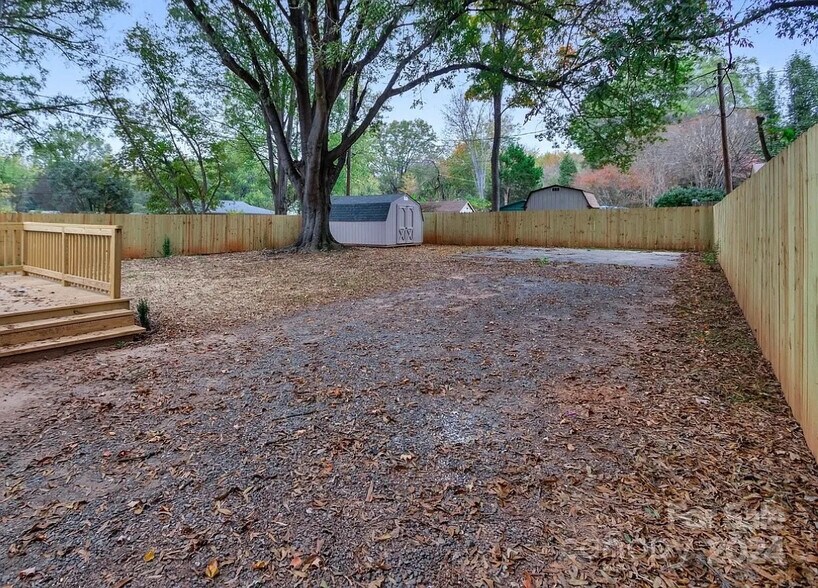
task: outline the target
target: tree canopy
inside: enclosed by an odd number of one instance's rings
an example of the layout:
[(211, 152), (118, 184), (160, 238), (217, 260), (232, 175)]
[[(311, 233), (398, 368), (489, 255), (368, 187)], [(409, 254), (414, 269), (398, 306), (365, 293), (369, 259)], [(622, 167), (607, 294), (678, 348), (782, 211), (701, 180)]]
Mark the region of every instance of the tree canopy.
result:
[(95, 52), (97, 36), (101, 32), (104, 15), (125, 8), (121, 0), (0, 0), (0, 126), (24, 136), (29, 136), (38, 132), (40, 120), (37, 116), (45, 113), (67, 115), (87, 105), (87, 100), (62, 94), (48, 95), (43, 93), (48, 71), (44, 65), (44, 57), (49, 54), (58, 54), (68, 61), (87, 65)]
[[(330, 194), (404, 190), (422, 198), (469, 198), (498, 207), (501, 191), (522, 192), (537, 174), (508, 120), (512, 108), (542, 129), (540, 138), (571, 142), (582, 149), (584, 166), (597, 167), (610, 162), (623, 168), (644, 159), (645, 147), (660, 138), (692, 133), (704, 153), (709, 153), (708, 126), (696, 118), (713, 107), (710, 73), (720, 45), (747, 43), (743, 30), (760, 21), (774, 26), (780, 36), (815, 38), (817, 1), (757, 0), (736, 7), (726, 0), (626, 0), (580, 0), (570, 3), (554, 0), (365, 0), (173, 0), (165, 27), (140, 22), (125, 32), (123, 60), (101, 55), (98, 40), (107, 15), (124, 7), (120, 0), (0, 0), (0, 127), (31, 138), (35, 151), (45, 114), (60, 113), (63, 126), (77, 122), (70, 116), (93, 114), (99, 138), (112, 130), (117, 153), (78, 157), (78, 166), (99, 165), (149, 192), (148, 211), (207, 212), (219, 199), (244, 199), (282, 214), (297, 210), (303, 214), (297, 250), (328, 249), (336, 245), (329, 231)], [(736, 111), (757, 106), (767, 116), (763, 125), (775, 150), (815, 121), (815, 70), (808, 58), (796, 57), (788, 67), (786, 83), (760, 74), (756, 65), (727, 59)], [(460, 89), (446, 110), (448, 134), (440, 140), (424, 120), (382, 120), (395, 98), (429, 86), (436, 90)], [(45, 96), (46, 65), (57, 54), (87, 72), (90, 97)], [(3, 206), (24, 206), (22, 182), (0, 180)], [(30, 149), (26, 162), (36, 178), (57, 174)], [(735, 145), (746, 145), (746, 111), (734, 115), (741, 123)], [(715, 177), (712, 169), (690, 168), (703, 178)], [(561, 179), (569, 184), (576, 170), (565, 169)], [(63, 178), (70, 178), (68, 160), (62, 157)], [(12, 171), (18, 161), (9, 155), (5, 167)], [(141, 211), (145, 196), (135, 193)]]
[(533, 190), (541, 186), (543, 174), (543, 169), (537, 165), (535, 157), (526, 152), (523, 147), (513, 142), (505, 148), (501, 155), (500, 177), (502, 190), (505, 194), (504, 199), (506, 203), (524, 199)]

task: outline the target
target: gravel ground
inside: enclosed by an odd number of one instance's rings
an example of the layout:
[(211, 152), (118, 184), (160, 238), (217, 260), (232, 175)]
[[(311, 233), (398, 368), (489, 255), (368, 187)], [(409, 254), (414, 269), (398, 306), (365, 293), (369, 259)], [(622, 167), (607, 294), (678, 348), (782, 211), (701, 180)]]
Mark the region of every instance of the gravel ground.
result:
[(159, 327), (147, 340), (117, 349), (79, 353), (59, 359), (0, 368), (0, 462), (4, 487), (0, 503), (0, 585), (41, 586), (524, 586), (582, 585), (649, 586), (815, 585), (818, 581), (818, 470), (720, 273), (690, 255), (676, 270), (462, 259), (458, 248), (423, 248), (407, 250), (361, 250), (316, 257), (251, 254), (129, 262), (125, 271), (127, 292), (150, 299)]

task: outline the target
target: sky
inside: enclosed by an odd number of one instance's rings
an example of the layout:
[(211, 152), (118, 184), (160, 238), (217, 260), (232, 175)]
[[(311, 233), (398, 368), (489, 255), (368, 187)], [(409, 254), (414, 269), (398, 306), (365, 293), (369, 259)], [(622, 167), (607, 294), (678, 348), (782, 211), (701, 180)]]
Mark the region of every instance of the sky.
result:
[[(389, 104), (389, 110), (382, 115), (387, 120), (420, 118), (430, 123), (441, 137), (445, 136), (445, 125), (443, 121), (442, 106), (448, 102), (452, 92), (463, 92), (465, 88), (465, 78), (460, 78), (460, 86), (450, 91), (445, 90), (435, 93), (433, 86), (394, 98)], [(773, 69), (780, 72), (791, 55), (797, 51), (810, 55), (818, 63), (818, 46), (804, 46), (801, 42), (777, 38), (771, 27), (757, 27), (746, 32), (752, 47), (734, 48), (733, 55), (756, 58), (762, 71)], [(129, 11), (111, 16), (108, 20), (102, 49), (103, 59), (122, 56), (120, 45), (126, 30), (138, 22), (151, 21), (160, 25), (164, 23), (167, 13), (167, 0), (133, 0)], [(51, 72), (46, 87), (46, 93), (61, 93), (81, 96), (84, 92), (81, 81), (84, 73), (57, 57), (50, 57), (44, 65)], [(556, 147), (549, 142), (537, 140), (536, 133), (544, 129), (535, 121), (524, 124), (524, 112), (513, 112), (512, 117), (517, 124), (517, 138), (526, 148), (543, 153), (551, 151)]]

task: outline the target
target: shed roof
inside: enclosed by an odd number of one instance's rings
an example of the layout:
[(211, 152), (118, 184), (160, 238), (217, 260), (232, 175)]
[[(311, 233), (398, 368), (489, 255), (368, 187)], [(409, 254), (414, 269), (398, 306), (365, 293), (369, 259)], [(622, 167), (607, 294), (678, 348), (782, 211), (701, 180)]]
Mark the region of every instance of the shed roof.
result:
[(458, 213), (466, 207), (473, 210), (468, 201), (460, 199), (456, 200), (446, 200), (425, 202), (421, 203), (421, 209), (425, 212), (453, 212)]
[(275, 214), (272, 210), (267, 209), (251, 205), (241, 201), (222, 200), (217, 207), (213, 208), (211, 212), (219, 214), (233, 213), (254, 214)]
[(390, 194), (385, 195), (350, 196), (336, 197), (331, 199), (330, 221), (339, 222), (381, 222), (387, 219), (391, 203), (397, 200), (409, 197), (404, 194)]
[(549, 190), (552, 188), (562, 188), (574, 190), (581, 192), (585, 198), (586, 202), (590, 208), (598, 209), (600, 206), (594, 194), (574, 186), (569, 186), (554, 184), (553, 185), (545, 186), (532, 191), (529, 195), (529, 199), (534, 192), (538, 192), (542, 190)]
[(524, 198), (524, 200), (519, 200), (508, 204), (499, 208), (499, 211), (505, 212), (510, 211), (524, 211), (527, 202)]

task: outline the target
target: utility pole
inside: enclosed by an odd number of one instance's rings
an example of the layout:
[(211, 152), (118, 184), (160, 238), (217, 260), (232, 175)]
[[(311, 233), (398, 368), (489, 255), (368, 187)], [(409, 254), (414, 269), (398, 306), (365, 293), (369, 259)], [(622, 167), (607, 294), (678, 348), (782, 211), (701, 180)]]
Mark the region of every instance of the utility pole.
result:
[(726, 111), (725, 104), (723, 82), (725, 71), (721, 62), (719, 62), (717, 68), (717, 80), (721, 130), (722, 152), (724, 165), (725, 181), (725, 193), (728, 194), (733, 190), (727, 131)]

